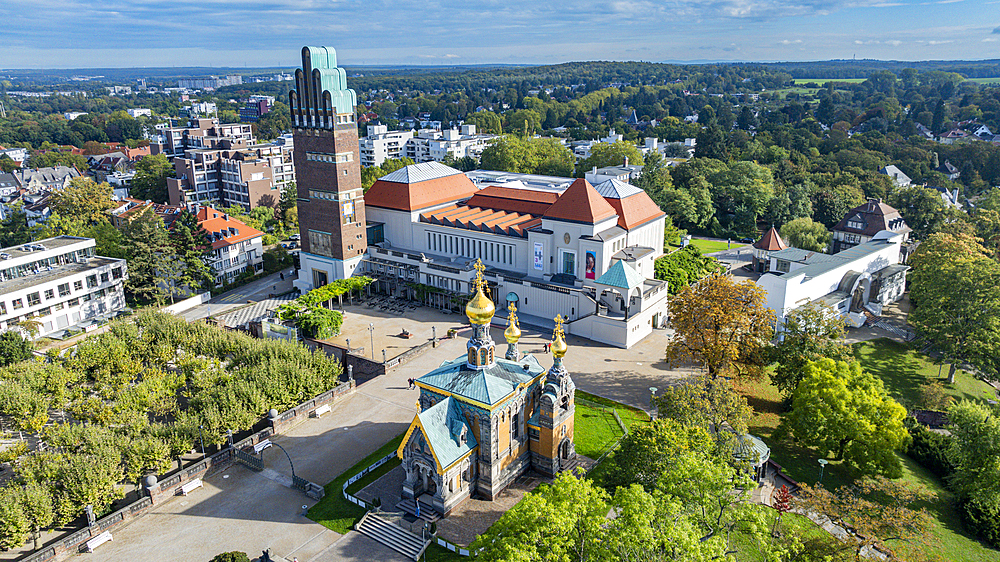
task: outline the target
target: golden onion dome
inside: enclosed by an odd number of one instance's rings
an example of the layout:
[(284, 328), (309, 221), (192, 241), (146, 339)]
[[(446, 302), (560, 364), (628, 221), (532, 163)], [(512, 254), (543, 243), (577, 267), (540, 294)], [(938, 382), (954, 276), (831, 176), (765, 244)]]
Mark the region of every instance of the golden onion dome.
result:
[(564, 338), (564, 334), (562, 327), (563, 319), (558, 315), (555, 320), (556, 326), (553, 335), (553, 341), (551, 345), (551, 352), (554, 358), (560, 359), (564, 357), (568, 348), (568, 346)]
[(512, 302), (508, 308), (510, 311), (509, 319), (509, 324), (504, 332), (504, 336), (508, 344), (513, 344), (517, 343), (521, 335), (521, 332), (517, 323), (517, 318), (514, 312), (516, 309)]
[(465, 312), (471, 323), (476, 324), (489, 324), (495, 313), (495, 305), (484, 293), (482, 285), (478, 285), (476, 293), (473, 297), (467, 304)]

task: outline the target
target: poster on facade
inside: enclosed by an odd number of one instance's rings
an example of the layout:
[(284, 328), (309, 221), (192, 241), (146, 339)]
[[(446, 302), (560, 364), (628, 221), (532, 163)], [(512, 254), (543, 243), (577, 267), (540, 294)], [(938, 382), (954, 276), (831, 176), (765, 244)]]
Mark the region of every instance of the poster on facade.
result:
[(539, 270), (543, 270), (543, 244), (540, 242), (534, 242), (534, 269)]
[(585, 275), (586, 279), (595, 279), (596, 275), (596, 256), (595, 252), (591, 251), (586, 251)]

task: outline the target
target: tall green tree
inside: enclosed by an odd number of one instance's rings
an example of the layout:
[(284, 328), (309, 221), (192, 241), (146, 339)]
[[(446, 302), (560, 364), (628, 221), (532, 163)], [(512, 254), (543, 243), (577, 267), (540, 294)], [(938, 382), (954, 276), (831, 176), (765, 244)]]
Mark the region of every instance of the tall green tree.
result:
[(177, 258), (162, 219), (151, 210), (147, 210), (128, 225), (125, 230), (125, 236), (130, 242), (126, 248), (129, 271), (129, 276), (126, 282), (126, 294), (132, 302), (144, 304), (153, 303), (162, 303), (164, 299), (171, 295), (171, 287), (176, 285), (176, 277), (170, 275), (176, 271), (170, 266)]
[(54, 191), (51, 196), (51, 204), (52, 210), (64, 218), (72, 220), (79, 220), (88, 225), (109, 221), (108, 211), (116, 205), (112, 200), (113, 188), (107, 183), (98, 183), (88, 177), (79, 177), (72, 179), (68, 185), (62, 189)]
[(32, 342), (24, 337), (16, 331), (5, 331), (0, 334), (0, 367), (5, 367), (31, 358), (34, 346)]
[(31, 238), (25, 212), (21, 209), (15, 207), (10, 209), (0, 223), (0, 247), (7, 247), (19, 245), (29, 242)]
[(592, 146), (590, 152), (590, 156), (578, 162), (577, 167), (577, 177), (583, 177), (584, 173), (590, 171), (595, 167), (599, 168), (611, 166), (619, 166), (625, 164), (626, 158), (629, 165), (643, 166), (644, 161), (641, 153), (634, 143), (622, 140), (611, 143), (599, 143)]
[(966, 234), (937, 233), (932, 235), (920, 245), (912, 257), (911, 291), (910, 295), (915, 307), (908, 320), (917, 328), (921, 335), (934, 345), (951, 365), (948, 377), (949, 383), (953, 383), (957, 365), (964, 361), (973, 365), (978, 376), (991, 381), (1000, 376), (1000, 264), (986, 255), (986, 251), (977, 240)]
[(844, 342), (845, 322), (841, 316), (830, 309), (812, 302), (795, 308), (786, 315), (784, 324), (779, 333), (780, 340), (771, 350), (771, 357), (776, 365), (771, 374), (772, 383), (787, 397), (792, 394), (806, 374), (806, 366), (811, 362), (826, 358), (842, 361), (849, 359), (850, 351)]
[(166, 203), (168, 199), (167, 178), (175, 177), (175, 170), (165, 155), (159, 154), (143, 157), (136, 165), (136, 173), (133, 179), (130, 192), (133, 197), (160, 203)]
[(685, 427), (698, 428), (711, 434), (714, 444), (715, 453), (721, 458), (729, 458), (738, 437), (746, 434), (753, 411), (742, 394), (735, 390), (731, 382), (723, 377), (713, 378), (704, 374), (692, 377), (679, 384), (670, 386), (654, 399), (659, 417), (675, 420)]
[(207, 234), (197, 221), (195, 215), (183, 210), (174, 223), (169, 235), (176, 256), (180, 263), (180, 272), (176, 279), (177, 287), (181, 288), (182, 292), (194, 292), (210, 288), (214, 282), (214, 272), (208, 264), (212, 257), (212, 247)]
[(825, 358), (806, 365), (805, 375), (792, 395), (792, 409), (782, 419), (777, 430), (779, 435), (788, 435), (798, 442), (816, 448), (822, 458), (831, 455), (855, 467), (863, 473), (897, 478), (902, 475), (902, 466), (897, 454), (911, 439), (903, 424), (907, 411), (888, 395), (881, 380), (863, 371), (857, 362), (846, 362)]
[(795, 219), (783, 225), (780, 230), (782, 239), (791, 247), (818, 252), (825, 252), (830, 242), (830, 233), (824, 225), (809, 218), (804, 217)]

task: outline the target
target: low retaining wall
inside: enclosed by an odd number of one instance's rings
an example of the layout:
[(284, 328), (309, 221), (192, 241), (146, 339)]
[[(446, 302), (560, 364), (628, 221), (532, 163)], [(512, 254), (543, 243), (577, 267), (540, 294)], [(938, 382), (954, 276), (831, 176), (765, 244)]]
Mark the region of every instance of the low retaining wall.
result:
[[(124, 526), (143, 515), (152, 508), (178, 495), (182, 485), (228, 466), (234, 461), (234, 449), (250, 448), (261, 441), (282, 433), (306, 420), (315, 409), (325, 404), (331, 404), (352, 392), (355, 386), (352, 381), (340, 385), (312, 399), (282, 413), (270, 421), (270, 426), (234, 444), (234, 448), (226, 448), (196, 463), (164, 475), (163, 480), (146, 489), (148, 495), (96, 521), (94, 526), (82, 529), (20, 560), (19, 562), (42, 562), (64, 558), (81, 550), (87, 541), (105, 531), (113, 531)], [(322, 494), (323, 487), (310, 482), (309, 490), (303, 490), (312, 497)]]
[(176, 315), (207, 302), (211, 299), (211, 292), (205, 292), (162, 308), (161, 311)]
[(321, 350), (328, 355), (339, 360), (345, 369), (345, 375), (350, 372), (357, 384), (362, 384), (374, 378), (385, 374), (408, 362), (434, 346), (434, 342), (429, 340), (389, 360), (384, 363), (353, 352), (360, 348), (349, 350), (345, 347), (332, 342), (306, 339), (305, 343), (310, 349)]

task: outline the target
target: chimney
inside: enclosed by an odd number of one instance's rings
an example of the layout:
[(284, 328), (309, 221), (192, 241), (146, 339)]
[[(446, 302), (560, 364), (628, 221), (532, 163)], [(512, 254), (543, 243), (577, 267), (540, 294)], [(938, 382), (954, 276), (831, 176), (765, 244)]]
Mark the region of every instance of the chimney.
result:
[(629, 160), (627, 156), (625, 156), (624, 159), (624, 165), (626, 168), (629, 164)]

